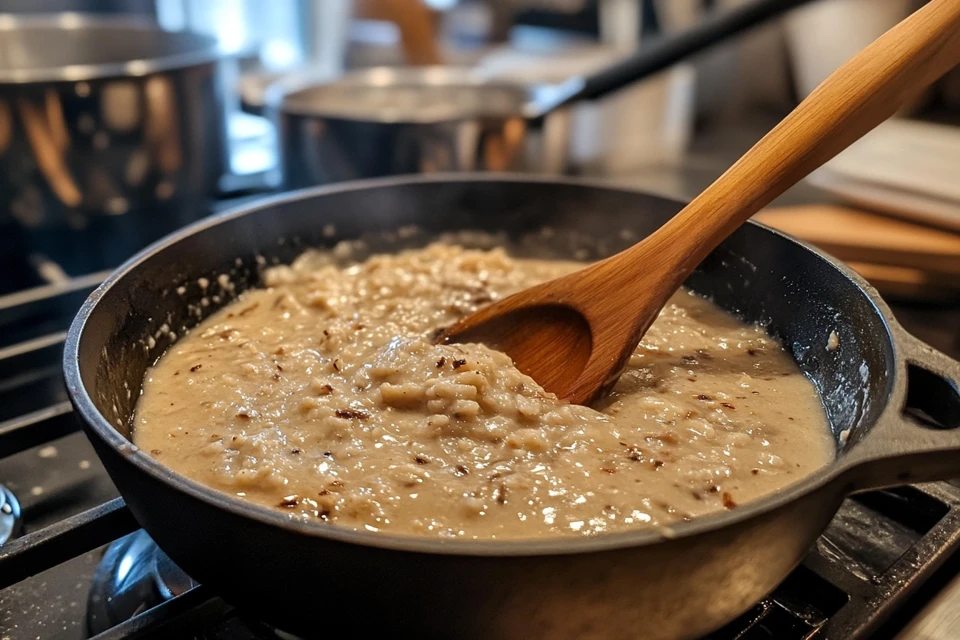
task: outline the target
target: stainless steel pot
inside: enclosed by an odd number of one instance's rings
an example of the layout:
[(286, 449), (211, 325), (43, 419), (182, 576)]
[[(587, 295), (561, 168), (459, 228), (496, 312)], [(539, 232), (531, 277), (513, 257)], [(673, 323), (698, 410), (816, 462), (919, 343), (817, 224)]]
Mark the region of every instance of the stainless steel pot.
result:
[(214, 39), (196, 34), (167, 32), (147, 22), (131, 19), (85, 17), (73, 13), (45, 16), (0, 16), (0, 223), (14, 220), (27, 228), (85, 227), (92, 218), (153, 209), (157, 206), (213, 194), (226, 166), (226, 115), (220, 65), (223, 57)]
[(529, 170), (562, 171), (566, 137), (566, 114), (556, 114), (542, 123), (527, 122), (536, 98), (535, 90), (519, 84), (485, 82), (483, 77), (467, 69), (440, 67), (407, 69), (382, 67), (351, 73), (334, 82), (291, 89), (288, 83), (269, 88), (267, 94), (268, 111), (278, 126), (285, 187), (292, 188), (372, 176), (457, 170), (522, 171)]

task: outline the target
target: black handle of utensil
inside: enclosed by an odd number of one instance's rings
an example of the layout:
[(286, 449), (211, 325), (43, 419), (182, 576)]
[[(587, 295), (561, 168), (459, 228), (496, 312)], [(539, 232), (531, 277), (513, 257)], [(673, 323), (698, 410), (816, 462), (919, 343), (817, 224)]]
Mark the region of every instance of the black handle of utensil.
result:
[(903, 399), (887, 407), (875, 425), (857, 441), (856, 429), (851, 435), (851, 450), (841, 458), (841, 464), (847, 468), (852, 490), (872, 489), (912, 483), (960, 478), (960, 363), (943, 354), (905, 332), (901, 332), (904, 349), (902, 377), (896, 385), (906, 385), (906, 390), (895, 388), (891, 397)]
[(582, 78), (576, 78), (568, 82), (573, 89), (564, 95), (562, 101), (552, 105), (551, 109), (574, 102), (599, 98), (662, 70), (729, 37), (782, 14), (812, 0), (758, 0), (741, 6), (709, 15), (701, 24), (675, 35), (662, 38), (650, 46), (598, 72)]

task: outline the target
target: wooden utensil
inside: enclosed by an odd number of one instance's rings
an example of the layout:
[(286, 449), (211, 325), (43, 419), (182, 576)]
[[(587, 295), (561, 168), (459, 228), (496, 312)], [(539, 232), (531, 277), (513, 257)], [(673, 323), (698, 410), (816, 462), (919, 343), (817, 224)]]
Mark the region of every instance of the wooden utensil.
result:
[(723, 240), (770, 201), (883, 121), (940, 76), (960, 63), (960, 0), (932, 0), (838, 69), (803, 102), (716, 181), (659, 230), (627, 250), (570, 275), (530, 288), (469, 315), (442, 334), (440, 340), (451, 342), (481, 342), (507, 353), (521, 371), (531, 376), (547, 390), (573, 403), (588, 403), (607, 392), (618, 379), (633, 349), (667, 300), (696, 266)]
[(397, 26), (400, 34), (401, 45), (408, 65), (417, 66), (440, 65), (442, 61), (437, 36), (436, 19), (429, 7), (421, 0), (364, 0), (354, 4), (355, 15), (392, 22)]

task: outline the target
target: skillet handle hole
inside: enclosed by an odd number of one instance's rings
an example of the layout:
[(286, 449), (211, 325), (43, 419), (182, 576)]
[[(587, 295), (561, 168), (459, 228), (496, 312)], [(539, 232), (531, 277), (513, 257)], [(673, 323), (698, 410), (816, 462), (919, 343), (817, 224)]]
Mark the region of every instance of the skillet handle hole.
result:
[(935, 429), (954, 429), (960, 427), (960, 391), (954, 383), (935, 373), (909, 362), (907, 380), (908, 389), (907, 399), (902, 411), (904, 416), (923, 426)]

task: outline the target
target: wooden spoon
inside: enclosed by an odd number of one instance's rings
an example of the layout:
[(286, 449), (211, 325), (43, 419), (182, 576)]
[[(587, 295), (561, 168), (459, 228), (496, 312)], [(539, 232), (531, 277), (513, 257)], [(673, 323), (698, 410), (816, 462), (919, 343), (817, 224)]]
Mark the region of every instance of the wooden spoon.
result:
[(960, 62), (960, 0), (933, 0), (849, 60), (715, 182), (658, 231), (627, 250), (570, 275), (527, 289), (468, 315), (439, 337), (444, 342), (479, 342), (509, 354), (518, 368), (551, 392), (573, 403), (589, 403), (606, 393), (618, 379), (634, 349), (668, 299), (697, 265), (723, 240), (769, 202), (883, 121), (935, 80)]

